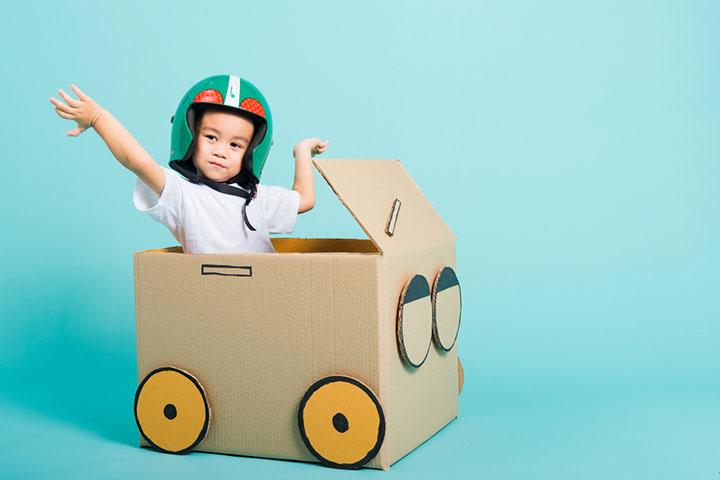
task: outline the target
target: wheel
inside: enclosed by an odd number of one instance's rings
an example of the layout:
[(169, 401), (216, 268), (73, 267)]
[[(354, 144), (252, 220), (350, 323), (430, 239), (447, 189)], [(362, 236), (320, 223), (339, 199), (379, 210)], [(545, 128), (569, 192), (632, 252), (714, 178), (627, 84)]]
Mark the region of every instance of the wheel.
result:
[(366, 386), (357, 380), (344, 376), (330, 376), (315, 382), (307, 391), (301, 401), (298, 411), (298, 424), (301, 436), (309, 451), (323, 464), (336, 468), (355, 469), (359, 468), (376, 456), (380, 449), (385, 435), (385, 420), (382, 408), (375, 394)]
[(185, 453), (191, 450), (204, 438), (209, 425), (210, 411), (204, 389), (196, 378), (189, 373), (174, 367), (162, 367), (153, 371), (146, 376), (138, 388), (135, 397), (135, 419), (141, 434), (151, 446), (168, 453)]
[(413, 367), (417, 368), (421, 366), (427, 358), (430, 348), (432, 332), (432, 307), (429, 284), (425, 277), (417, 274), (404, 287), (400, 299), (397, 322), (397, 340), (399, 352), (402, 359)]
[(432, 294), (432, 328), (433, 340), (437, 347), (445, 351), (450, 351), (456, 343), (460, 325), (461, 313), (461, 293), (459, 281), (454, 270), (450, 267), (444, 267), (434, 280)]

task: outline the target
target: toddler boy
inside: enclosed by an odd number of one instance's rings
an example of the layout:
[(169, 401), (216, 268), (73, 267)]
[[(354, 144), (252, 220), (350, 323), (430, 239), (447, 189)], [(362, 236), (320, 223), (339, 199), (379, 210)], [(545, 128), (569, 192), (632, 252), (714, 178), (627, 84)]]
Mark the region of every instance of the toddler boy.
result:
[(94, 128), (120, 163), (138, 176), (133, 198), (135, 206), (168, 227), (187, 253), (274, 252), (269, 233), (291, 233), (298, 215), (313, 208), (315, 200), (311, 156), (326, 151), (328, 142), (313, 138), (301, 140), (294, 146), (295, 178), (292, 190), (277, 186), (267, 186), (258, 182), (271, 144), (272, 126), (270, 111), (264, 96), (249, 82), (236, 76), (218, 75), (203, 80), (191, 88), (182, 99), (173, 119), (170, 169), (161, 167), (113, 115), (74, 85), (70, 86), (79, 98), (73, 98), (60, 89), (59, 94), (65, 103), (50, 97), (59, 117), (77, 121), (77, 126), (68, 132), (68, 136), (78, 136), (89, 128)]

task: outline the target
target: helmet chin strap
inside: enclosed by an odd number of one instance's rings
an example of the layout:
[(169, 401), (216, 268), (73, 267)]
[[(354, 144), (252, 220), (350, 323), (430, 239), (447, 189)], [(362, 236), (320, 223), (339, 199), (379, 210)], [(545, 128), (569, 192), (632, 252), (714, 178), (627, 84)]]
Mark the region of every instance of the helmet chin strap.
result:
[(251, 192), (239, 187), (235, 187), (225, 183), (217, 182), (208, 179), (202, 176), (196, 169), (190, 170), (183, 164), (186, 162), (172, 161), (169, 166), (180, 173), (193, 183), (197, 183), (205, 185), (221, 193), (237, 196), (245, 199), (242, 212), (244, 222), (248, 229), (252, 231), (257, 231), (250, 223), (247, 217), (246, 208), (254, 196)]

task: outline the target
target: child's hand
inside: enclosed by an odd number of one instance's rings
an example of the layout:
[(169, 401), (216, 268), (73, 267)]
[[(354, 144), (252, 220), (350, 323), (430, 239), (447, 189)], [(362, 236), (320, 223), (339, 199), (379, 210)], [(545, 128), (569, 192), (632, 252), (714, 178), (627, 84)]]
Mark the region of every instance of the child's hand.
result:
[(295, 145), (293, 152), (296, 157), (300, 154), (304, 153), (313, 156), (322, 153), (326, 150), (329, 143), (327, 140), (323, 141), (317, 138), (309, 138), (302, 140)]
[(56, 113), (61, 117), (70, 120), (74, 120), (78, 123), (75, 128), (67, 132), (67, 136), (78, 136), (87, 129), (93, 126), (101, 115), (103, 110), (98, 103), (84, 93), (76, 86), (71, 83), (71, 88), (77, 95), (79, 99), (74, 99), (67, 94), (61, 89), (57, 92), (67, 104), (62, 102), (51, 96), (49, 102), (54, 105)]

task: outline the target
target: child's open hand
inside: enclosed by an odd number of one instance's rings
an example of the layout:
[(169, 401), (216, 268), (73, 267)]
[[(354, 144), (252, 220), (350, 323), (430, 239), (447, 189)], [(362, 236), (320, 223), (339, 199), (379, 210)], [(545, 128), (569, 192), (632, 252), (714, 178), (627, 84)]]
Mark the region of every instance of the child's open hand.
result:
[(307, 138), (297, 143), (294, 148), (294, 153), (296, 157), (299, 153), (303, 153), (308, 154), (312, 156), (322, 153), (326, 150), (329, 143), (327, 140), (323, 141), (317, 138)]
[(61, 117), (70, 120), (74, 120), (78, 123), (75, 128), (67, 132), (67, 135), (75, 137), (79, 135), (89, 128), (92, 127), (101, 115), (103, 110), (98, 103), (88, 96), (72, 83), (71, 86), (72, 89), (78, 97), (78, 99), (73, 98), (60, 89), (58, 93), (66, 103), (65, 103), (51, 96), (49, 102), (54, 105), (56, 113)]

